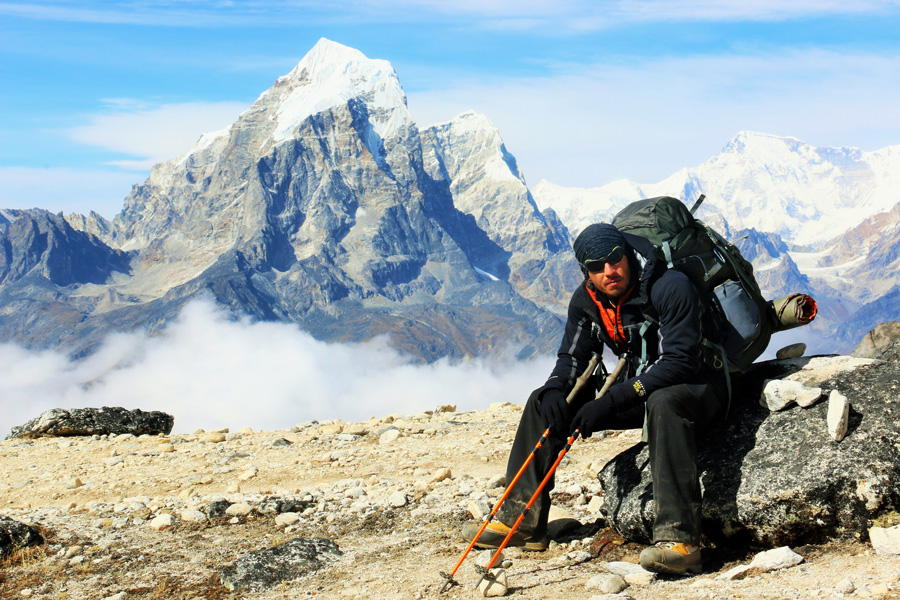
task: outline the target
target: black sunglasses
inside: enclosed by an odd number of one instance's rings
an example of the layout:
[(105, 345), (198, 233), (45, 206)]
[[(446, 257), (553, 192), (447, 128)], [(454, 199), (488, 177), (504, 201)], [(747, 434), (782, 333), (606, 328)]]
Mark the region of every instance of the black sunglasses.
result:
[(603, 258), (584, 261), (583, 265), (589, 272), (596, 273), (603, 271), (607, 263), (615, 265), (619, 263), (624, 258), (625, 252), (624, 248), (620, 246), (617, 246)]

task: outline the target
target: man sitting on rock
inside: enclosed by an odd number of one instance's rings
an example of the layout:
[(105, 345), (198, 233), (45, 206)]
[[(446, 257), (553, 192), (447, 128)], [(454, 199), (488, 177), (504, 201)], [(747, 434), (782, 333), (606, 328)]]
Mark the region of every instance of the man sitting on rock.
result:
[[(722, 371), (708, 367), (701, 341), (701, 303), (697, 289), (683, 272), (667, 269), (646, 239), (623, 233), (610, 224), (595, 224), (586, 228), (574, 242), (575, 255), (586, 277), (573, 295), (556, 365), (546, 383), (532, 393), (525, 406), (508, 461), (507, 482), (512, 480), (546, 429), (552, 433), (519, 480), (492, 523), (487, 526), (475, 545), (482, 547), (498, 547), (564, 446), (566, 435), (578, 429), (584, 438), (600, 430), (638, 428), (644, 425), (649, 448), (656, 516), (653, 531), (655, 545), (641, 552), (640, 564), (649, 571), (672, 574), (701, 573), (700, 542), (701, 495), (696, 462), (695, 436), (726, 411), (726, 383)], [(595, 399), (596, 386), (584, 386), (569, 405), (566, 399), (594, 352), (601, 353), (604, 345), (617, 355), (627, 359), (624, 375), (601, 397)], [(546, 550), (550, 492), (554, 485), (552, 477), (507, 544), (533, 550)], [(463, 528), (463, 537), (471, 542), (481, 525), (471, 522)]]

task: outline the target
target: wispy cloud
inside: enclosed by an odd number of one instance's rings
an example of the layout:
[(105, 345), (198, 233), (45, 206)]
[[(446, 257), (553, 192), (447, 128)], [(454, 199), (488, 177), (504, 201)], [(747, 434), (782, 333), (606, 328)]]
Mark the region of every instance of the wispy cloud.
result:
[(553, 31), (593, 30), (637, 22), (691, 21), (776, 21), (828, 16), (853, 15), (895, 15), (900, 13), (900, 4), (895, 0), (860, 0), (852, 2), (806, 0), (794, 2), (774, 0), (757, 0), (753, 2), (735, 2), (731, 0), (609, 0), (596, 2), (588, 0), (463, 0), (456, 2), (441, 0), (334, 0), (330, 2), (291, 0), (224, 2), (213, 0), (174, 3), (162, 0), (147, 0), (139, 2), (71, 2), (60, 0), (34, 0), (30, 2), (0, 2), (0, 14), (33, 19), (115, 24), (160, 25), (179, 27), (214, 27), (252, 24), (258, 26), (282, 26), (293, 23), (341, 23), (349, 20), (377, 22), (426, 22), (438, 15), (467, 21), (472, 26)]
[(564, 185), (593, 186), (621, 178), (647, 183), (658, 181), (680, 169), (703, 163), (741, 129), (795, 137), (816, 145), (850, 145), (872, 150), (897, 143), (900, 138), (900, 115), (895, 106), (900, 89), (900, 56), (850, 55), (824, 51), (785, 50), (769, 54), (673, 57), (649, 60), (629, 60), (589, 66), (558, 66), (556, 77), (455, 80), (440, 88), (409, 93), (409, 106), (421, 127), (470, 109), (486, 114), (497, 125), (510, 151), (516, 156), (529, 184), (545, 178)]
[(457, 364), (442, 360), (424, 367), (391, 349), (383, 338), (360, 344), (328, 344), (316, 340), (292, 324), (252, 322), (233, 318), (209, 301), (190, 302), (179, 318), (157, 338), (139, 334), (113, 334), (96, 354), (77, 364), (54, 352), (30, 352), (10, 344), (0, 345), (0, 435), (51, 408), (118, 406), (168, 412), (175, 417), (175, 432), (189, 432), (198, 428), (247, 427), (266, 430), (285, 429), (307, 419), (363, 420), (373, 416), (416, 413), (444, 404), (456, 404), (459, 410), (486, 408), (490, 402), (505, 401), (524, 403), (530, 391), (541, 384), (553, 365), (550, 357), (527, 361), (478, 359)]
[(127, 169), (144, 171), (156, 164), (187, 152), (203, 133), (220, 130), (230, 125), (248, 105), (236, 102), (192, 102), (149, 106), (144, 101), (118, 98), (107, 101), (109, 110), (87, 116), (85, 124), (65, 129), (61, 133), (70, 139), (80, 143), (127, 155), (135, 158), (114, 161), (109, 163)]

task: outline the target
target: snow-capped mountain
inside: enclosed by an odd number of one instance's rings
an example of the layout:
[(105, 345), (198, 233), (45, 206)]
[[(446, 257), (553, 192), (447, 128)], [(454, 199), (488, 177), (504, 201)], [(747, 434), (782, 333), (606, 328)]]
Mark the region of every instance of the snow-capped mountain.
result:
[[(741, 131), (720, 152), (696, 168), (686, 168), (655, 184), (642, 184), (620, 180), (599, 188), (566, 188), (542, 180), (532, 191), (538, 206), (555, 210), (573, 235), (592, 222), (608, 221), (631, 200), (662, 195), (678, 196), (690, 206), (702, 193), (707, 196), (697, 216), (736, 242), (754, 266), (755, 273), (767, 298), (776, 298), (792, 292), (807, 292), (818, 298), (821, 310), (815, 329), (839, 332), (845, 349), (869, 329), (849, 330), (844, 325), (864, 304), (873, 302), (900, 284), (897, 237), (900, 196), (900, 145), (868, 153), (854, 148), (818, 148), (794, 139)], [(873, 323), (900, 318), (900, 313), (880, 314), (859, 321)]]
[(555, 351), (569, 294), (582, 279), (571, 253), (571, 240), (587, 223), (607, 221), (631, 200), (669, 194), (689, 202), (706, 193), (699, 216), (742, 247), (770, 299), (795, 291), (811, 293), (820, 303), (819, 332), (836, 331), (814, 351), (846, 351), (875, 322), (900, 318), (900, 145), (875, 152), (814, 147), (789, 138), (741, 132), (710, 160), (653, 185), (619, 181), (597, 189), (573, 189), (542, 182), (530, 191), (513, 155), (488, 118), (468, 111), (447, 122), (420, 129), (410, 116), (402, 88), (390, 64), (323, 38), (289, 74), (278, 79), (227, 129), (203, 136), (186, 154), (155, 166), (146, 181), (134, 188), (112, 223), (97, 215), (53, 215), (43, 210), (0, 212), (0, 339), (35, 348), (63, 348), (84, 356), (112, 331), (162, 328), (192, 298), (205, 295), (254, 318), (294, 322), (322, 340), (358, 341), (388, 334), (394, 346), (424, 360), (480, 354), (513, 347), (523, 355)]
[(534, 186), (533, 193), (539, 207), (553, 208), (574, 235), (588, 224), (609, 218), (632, 199), (664, 195), (677, 196), (690, 203), (702, 193), (708, 196), (699, 215), (707, 221), (718, 212), (733, 230), (750, 229), (775, 233), (794, 245), (819, 244), (837, 236), (871, 216), (891, 210), (900, 199), (900, 145), (868, 153), (854, 148), (829, 148), (815, 147), (795, 139), (741, 131), (718, 153), (697, 167), (683, 169), (658, 183), (642, 184), (621, 180), (596, 188), (566, 188), (543, 181)]
[[(387, 333), (397, 347), (423, 359), (484, 353), (503, 347), (519, 348), (525, 354), (550, 351), (557, 344), (559, 315), (525, 298), (538, 296), (532, 285), (544, 286), (542, 300), (557, 312), (572, 282), (562, 282), (565, 272), (575, 279), (575, 268), (555, 268), (559, 249), (569, 244), (564, 229), (539, 213), (496, 129), (485, 118), (470, 114), (422, 133), (408, 114), (405, 95), (390, 64), (323, 38), (287, 75), (262, 94), (229, 129), (202, 137), (188, 153), (159, 165), (125, 200), (123, 211), (109, 224), (96, 215), (67, 217), (71, 227), (91, 234), (110, 251), (128, 253), (128, 269), (113, 270), (103, 285), (86, 284), (55, 290), (55, 300), (43, 308), (44, 321), (67, 319), (79, 348), (89, 347), (110, 329), (157, 328), (173, 317), (185, 301), (202, 293), (253, 317), (296, 322), (321, 339), (360, 340)], [(0, 318), (0, 335), (13, 340), (21, 330), (20, 315), (36, 310), (27, 277), (3, 281), (7, 313)], [(59, 336), (50, 336), (34, 345), (54, 347), (63, 343)], [(11, 245), (24, 244), (25, 238), (13, 238)]]

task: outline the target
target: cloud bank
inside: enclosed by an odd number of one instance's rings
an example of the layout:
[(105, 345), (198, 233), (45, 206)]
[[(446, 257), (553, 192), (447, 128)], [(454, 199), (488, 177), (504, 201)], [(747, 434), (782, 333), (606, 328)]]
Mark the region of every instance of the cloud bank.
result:
[(473, 360), (455, 364), (445, 359), (429, 365), (418, 365), (389, 347), (385, 338), (358, 344), (331, 344), (317, 341), (294, 325), (236, 319), (209, 300), (197, 300), (187, 305), (179, 317), (157, 338), (138, 333), (111, 335), (98, 352), (82, 362), (72, 362), (58, 352), (32, 352), (11, 344), (0, 345), (0, 435), (52, 408), (120, 406), (130, 409), (160, 410), (175, 416), (174, 433), (187, 433), (199, 429), (252, 427), (257, 430), (287, 429), (307, 419), (356, 421), (393, 414), (412, 414), (444, 404), (456, 404), (459, 411), (485, 408), (494, 401), (524, 403), (531, 391), (541, 385), (554, 364), (551, 356), (525, 361), (499, 358)]

